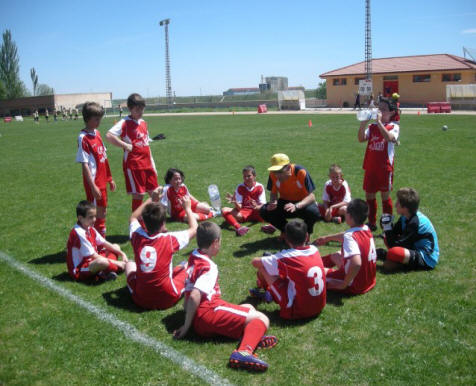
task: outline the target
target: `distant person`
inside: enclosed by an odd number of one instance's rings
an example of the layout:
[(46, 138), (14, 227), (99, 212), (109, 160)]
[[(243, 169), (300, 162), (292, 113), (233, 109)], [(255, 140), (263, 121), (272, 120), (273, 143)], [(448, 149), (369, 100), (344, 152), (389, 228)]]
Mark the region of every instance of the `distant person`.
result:
[(82, 167), (83, 183), (86, 194), (87, 201), (95, 204), (97, 208), (97, 217), (94, 225), (104, 238), (106, 235), (106, 214), (108, 203), (107, 184), (112, 192), (117, 188), (111, 174), (106, 152), (100, 133), (97, 129), (104, 114), (104, 109), (98, 104), (94, 102), (86, 102), (83, 106), (82, 113), (85, 126), (81, 131), (78, 137), (78, 146), (76, 158), (76, 162), (81, 163)]
[(359, 128), (358, 135), (359, 142), (367, 142), (366, 150), (363, 163), (364, 174), (363, 189), (366, 193), (366, 199), (369, 207), (368, 224), (369, 228), (374, 232), (377, 228), (376, 224), (377, 208), (376, 193), (380, 191), (381, 195), (383, 213), (392, 215), (393, 209), (393, 204), (390, 194), (392, 189), (393, 181), (395, 146), (399, 138), (399, 134), (400, 128), (398, 123), (394, 121), (395, 115), (398, 113), (396, 103), (391, 99), (382, 97), (378, 106), (379, 109), (376, 122), (368, 125), (368, 121), (362, 121)]
[(173, 268), (173, 254), (188, 246), (190, 239), (196, 236), (197, 223), (191, 211), (191, 202), (189, 197), (184, 197), (181, 202), (187, 215), (189, 228), (183, 231), (167, 232), (166, 225), (166, 210), (162, 205), (149, 199), (133, 212), (130, 218), (130, 237), (136, 262), (129, 262), (126, 266), (126, 274), (128, 286), (134, 302), (139, 306), (146, 309), (166, 309), (171, 307), (179, 301), (183, 293), (187, 276), (187, 264), (179, 264)]
[(146, 123), (142, 118), (145, 107), (145, 100), (138, 93), (133, 93), (128, 97), (127, 104), (130, 115), (120, 120), (110, 129), (106, 135), (106, 139), (112, 144), (124, 150), (123, 165), (123, 169), (127, 193), (132, 195), (132, 213), (142, 204), (144, 195), (148, 193), (155, 201), (159, 199), (157, 172), (150, 148), (149, 144), (151, 141)]
[(360, 111), (361, 107), (360, 98), (360, 94), (358, 93), (357, 92), (355, 99), (355, 101), (353, 109), (355, 110), (357, 107)]
[(209, 222), (202, 222), (197, 229), (197, 248), (191, 254), (188, 261), (188, 276), (186, 282), (184, 310), (185, 308), (185, 317), (184, 324), (173, 333), (176, 340), (184, 337), (192, 326), (196, 334), (203, 337), (224, 336), (234, 339), (241, 339), (239, 346), (230, 356), (229, 363), (230, 367), (254, 371), (266, 371), (269, 365), (254, 354), (255, 348), (268, 348), (276, 345), (277, 339), (273, 336), (266, 336), (265, 334), (269, 326), (269, 320), (267, 316), (256, 310), (251, 304), (244, 304), (238, 305), (226, 302), (221, 297), (220, 287), (218, 281), (218, 268), (213, 259), (219, 252), (221, 245), (221, 230), (217, 224)]
[(37, 109), (35, 109), (33, 114), (34, 120), (35, 123), (39, 123), (39, 114)]
[(250, 229), (242, 224), (245, 222), (252, 221), (262, 222), (263, 220), (259, 213), (260, 208), (266, 203), (266, 199), (265, 190), (262, 184), (256, 181), (256, 171), (254, 167), (249, 165), (242, 169), (243, 183), (238, 185), (233, 195), (227, 193), (227, 201), (235, 206), (232, 208), (226, 207), (222, 208), (222, 214), (226, 222), (230, 225), (234, 227), (237, 236), (244, 236)]
[(58, 118), (58, 112), (56, 108), (55, 108), (53, 113), (54, 117), (54, 122), (57, 122)]
[(382, 94), (380, 91), (378, 94), (377, 100), (377, 104), (379, 104), (381, 100), (382, 96)]
[(368, 107), (371, 109), (376, 108), (374, 98), (372, 94), (369, 99), (369, 103)]
[(365, 201), (358, 199), (353, 199), (347, 207), (346, 216), (346, 222), (350, 229), (341, 233), (320, 237), (313, 242), (317, 245), (324, 245), (330, 241), (334, 241), (342, 243), (342, 247), (340, 251), (323, 257), (324, 266), (326, 269), (326, 278), (327, 290), (341, 292), (354, 295), (366, 293), (374, 287), (376, 283), (376, 261), (377, 257), (374, 240), (371, 232), (368, 227), (364, 225), (368, 212), (368, 207)]
[[(117, 278), (117, 273), (122, 272), (128, 260), (126, 255), (117, 244), (112, 244), (105, 240), (97, 230), (93, 226), (96, 219), (96, 209), (95, 205), (85, 200), (78, 203), (76, 211), (78, 221), (70, 233), (67, 244), (67, 265), (69, 274), (73, 280), (79, 281), (105, 279), (106, 280), (113, 280)], [(117, 261), (120, 256), (122, 261)], [(101, 248), (101, 252), (98, 252), (98, 248)]]
[(322, 219), (319, 212), (314, 193), (315, 187), (313, 180), (307, 170), (302, 166), (290, 162), (289, 158), (286, 154), (278, 153), (271, 156), (271, 167), (267, 168), (270, 172), (267, 187), (270, 192), (270, 200), (260, 208), (260, 217), (271, 224), (262, 226), (262, 231), (266, 233), (274, 233), (277, 227), (281, 232), (281, 238), (284, 239), (284, 232), (286, 223), (288, 218), (299, 218), (303, 219), (307, 226), (308, 232), (312, 235), (313, 227), (315, 222)]
[(332, 164), (329, 169), (329, 180), (324, 185), (322, 197), (323, 203), (318, 205), (320, 214), (325, 221), (340, 224), (345, 216), (347, 206), (351, 199), (351, 192), (347, 182), (343, 177), (342, 168), (336, 164)]
[(405, 267), (413, 269), (434, 269), (439, 259), (439, 253), (438, 238), (434, 227), (430, 220), (418, 210), (420, 199), (417, 191), (411, 188), (400, 188), (397, 193), (396, 210), (400, 217), (394, 225), (392, 216), (387, 215), (383, 215), (381, 219), (381, 225), (384, 232), (384, 238), (388, 251), (384, 249), (378, 249), (377, 254), (380, 259), (384, 260), (384, 267), (386, 271), (391, 271)]
[(119, 117), (121, 120), (122, 116), (123, 110), (121, 105), (119, 103), (118, 107), (119, 113)]
[[(291, 220), (285, 226), (285, 241), (289, 248), (275, 254), (254, 258), (251, 263), (257, 270), (257, 278), (258, 288), (250, 290), (250, 295), (268, 301), (270, 297), (280, 306), (280, 316), (285, 319), (302, 319), (318, 316), (326, 304), (326, 278), (323, 263), (318, 250), (314, 245), (307, 245), (309, 238), (306, 224), (300, 220)], [(260, 288), (266, 289), (263, 293)]]
[(49, 122), (49, 113), (48, 108), (45, 108), (45, 118), (46, 122)]
[(74, 120), (77, 120), (78, 118), (78, 109), (76, 108), (73, 109), (74, 115)]

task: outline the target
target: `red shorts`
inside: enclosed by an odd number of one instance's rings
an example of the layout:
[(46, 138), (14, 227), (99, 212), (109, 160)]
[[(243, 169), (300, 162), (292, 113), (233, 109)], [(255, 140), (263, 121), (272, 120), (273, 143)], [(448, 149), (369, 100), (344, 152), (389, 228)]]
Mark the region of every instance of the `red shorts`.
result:
[[(78, 281), (83, 281), (91, 279), (96, 277), (98, 273), (92, 273), (89, 269), (90, 264), (96, 259), (89, 257), (83, 260), (73, 271), (73, 277)], [(112, 260), (117, 260), (117, 255), (109, 250), (103, 250), (98, 254)]]
[(136, 170), (132, 169), (124, 169), (125, 180), (126, 186), (126, 190), (128, 194), (144, 194), (148, 192), (152, 191), (158, 187), (157, 172), (153, 169)]
[(242, 215), (242, 220), (239, 220), (239, 222), (244, 222), (251, 221), (262, 222), (264, 221), (259, 214), (259, 210), (250, 208), (243, 208), (238, 212)]
[(393, 172), (384, 170), (378, 172), (365, 170), (363, 185), (363, 190), (367, 193), (386, 192), (392, 190), (393, 182)]
[(239, 339), (242, 337), (249, 308), (227, 302), (221, 299), (210, 302), (204, 300), (198, 308), (193, 322), (193, 326), (196, 333), (205, 337), (209, 337), (219, 335), (226, 336), (235, 339)]
[[(325, 215), (326, 209), (324, 205), (322, 204), (318, 204), (318, 207), (321, 217), (323, 217), (324, 219)], [(336, 217), (340, 215), (338, 213), (340, 208), (333, 208), (332, 211), (331, 215), (332, 217)]]
[(172, 275), (173, 287), (170, 281), (168, 281), (159, 287), (138, 287), (137, 282), (136, 272), (130, 273), (127, 277), (127, 285), (132, 295), (133, 301), (139, 306), (146, 309), (167, 309), (175, 305), (180, 299), (184, 290), (185, 282), (187, 276), (187, 269), (185, 269), (180, 265), (174, 268)]
[(98, 207), (102, 207), (107, 208), (107, 202), (108, 204), (107, 197), (107, 190), (106, 188), (100, 189), (101, 193), (101, 198), (100, 200), (96, 200), (93, 195), (92, 190), (89, 184), (84, 184), (84, 188), (86, 193), (86, 199), (91, 203), (92, 203)]
[[(171, 215), (172, 218), (177, 221), (183, 221), (186, 214), (185, 210), (181, 207), (180, 210), (175, 209), (177, 208), (172, 208)], [(196, 200), (191, 200), (191, 208), (192, 212), (196, 212), (196, 208), (199, 202)]]
[(275, 303), (279, 304), (281, 309), (286, 309), (288, 301), (288, 297), (287, 293), (289, 280), (285, 279), (279, 278), (271, 284), (268, 289), (271, 294)]

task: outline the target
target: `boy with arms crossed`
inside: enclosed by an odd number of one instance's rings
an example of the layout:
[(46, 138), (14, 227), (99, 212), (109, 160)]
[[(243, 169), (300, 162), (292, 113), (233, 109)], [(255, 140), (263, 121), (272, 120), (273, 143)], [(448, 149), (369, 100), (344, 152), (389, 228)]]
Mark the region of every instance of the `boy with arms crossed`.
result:
[[(285, 319), (301, 319), (317, 316), (322, 310), (326, 303), (326, 278), (323, 263), (318, 250), (314, 245), (306, 245), (309, 238), (306, 224), (300, 220), (292, 220), (285, 225), (285, 240), (289, 248), (272, 255), (252, 259), (252, 265), (258, 270), (257, 274), (259, 287), (266, 288), (271, 294), (275, 302), (280, 305), (280, 316)], [(259, 288), (250, 290), (252, 296), (260, 295)]]
[(147, 191), (156, 202), (158, 199), (158, 186), (157, 173), (150, 149), (149, 145), (150, 139), (146, 122), (141, 118), (143, 114), (145, 106), (145, 100), (138, 94), (134, 93), (129, 96), (127, 101), (127, 105), (130, 111), (130, 115), (119, 121), (110, 129), (106, 135), (107, 140), (112, 144), (124, 150), (123, 167), (127, 193), (132, 195), (132, 211), (134, 212), (142, 203), (143, 197)]
[(350, 228), (345, 232), (318, 238), (313, 244), (323, 245), (331, 241), (336, 241), (342, 243), (342, 247), (340, 251), (323, 257), (324, 267), (326, 267), (326, 279), (327, 289), (349, 294), (362, 294), (372, 289), (376, 283), (376, 251), (373, 237), (371, 231), (364, 223), (368, 214), (368, 207), (365, 201), (358, 199), (354, 199), (348, 204), (345, 219)]
[(184, 307), (186, 313), (184, 325), (174, 332), (174, 338), (179, 339), (184, 337), (192, 325), (197, 334), (206, 337), (222, 335), (241, 340), (239, 347), (230, 355), (229, 364), (232, 367), (258, 371), (265, 371), (268, 367), (267, 363), (257, 358), (253, 353), (257, 347), (262, 348), (273, 347), (278, 342), (274, 336), (264, 336), (269, 326), (269, 319), (262, 313), (256, 310), (250, 304), (237, 305), (229, 303), (221, 299), (221, 293), (218, 281), (218, 267), (211, 259), (219, 253), (221, 242), (221, 231), (216, 223), (205, 222), (200, 224), (197, 230), (197, 241), (198, 249), (194, 250), (188, 260), (188, 276), (186, 284), (186, 294)]
[(106, 187), (108, 183), (111, 191), (115, 191), (116, 185), (112, 178), (105, 148), (100, 133), (97, 129), (104, 114), (103, 108), (98, 104), (94, 102), (86, 102), (83, 107), (82, 112), (83, 117), (86, 127), (80, 133), (78, 137), (78, 148), (76, 158), (76, 162), (81, 163), (82, 167), (83, 183), (86, 194), (86, 199), (97, 207), (97, 213), (96, 222), (94, 226), (101, 234), (105, 238), (106, 232), (107, 191)]

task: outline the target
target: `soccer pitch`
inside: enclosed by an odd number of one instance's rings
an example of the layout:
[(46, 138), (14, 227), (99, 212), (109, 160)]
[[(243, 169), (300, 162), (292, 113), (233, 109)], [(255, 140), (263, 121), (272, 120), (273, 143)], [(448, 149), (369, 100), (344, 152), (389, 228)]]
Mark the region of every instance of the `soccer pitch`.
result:
[[(30, 118), (23, 122), (0, 123), (1, 174), (0, 231), (0, 384), (195, 384), (228, 382), (238, 384), (360, 384), (379, 383), (474, 384), (476, 363), (475, 346), (476, 335), (474, 286), (476, 265), (474, 261), (476, 209), (475, 133), (476, 115), (402, 116), (400, 145), (396, 150), (394, 191), (403, 186), (415, 187), (421, 195), (420, 209), (431, 219), (438, 233), (440, 246), (440, 263), (432, 272), (409, 272), (386, 275), (378, 270), (376, 287), (365, 295), (353, 297), (328, 294), (328, 304), (317, 319), (292, 323), (281, 320), (275, 304), (260, 304), (256, 307), (267, 314), (272, 322), (269, 333), (277, 336), (279, 343), (274, 349), (257, 352), (271, 366), (265, 374), (252, 374), (227, 368), (227, 361), (237, 342), (221, 338), (205, 340), (191, 333), (182, 341), (172, 340), (171, 332), (183, 323), (182, 302), (167, 311), (141, 311), (132, 303), (123, 274), (115, 281), (94, 285), (74, 284), (66, 273), (65, 246), (69, 232), (75, 222), (75, 206), (84, 196), (80, 165), (74, 162), (81, 121), (63, 121), (35, 124)], [(269, 160), (272, 154), (282, 152), (309, 170), (316, 186), (315, 196), (320, 200), (329, 165), (338, 162), (355, 198), (364, 197), (362, 189), (364, 145), (357, 142), (358, 123), (353, 115), (230, 115), (221, 116), (168, 116), (146, 117), (151, 137), (163, 132), (167, 139), (150, 144), (161, 182), (168, 167), (182, 168), (189, 191), (200, 200), (207, 200), (207, 185), (214, 183), (220, 188), (222, 199), (242, 181), (241, 170), (247, 163), (256, 166), (258, 181), (266, 185)], [(255, 271), (249, 262), (264, 251), (275, 251), (283, 248), (276, 238), (260, 232), (256, 223), (245, 237), (237, 237), (221, 218), (210, 220), (222, 225), (222, 249), (217, 258), (223, 299), (236, 303), (248, 302), (248, 288), (255, 286)], [(128, 239), (128, 218), (130, 214), (130, 199), (125, 193), (121, 162), (122, 151), (106, 143), (111, 170), (118, 187), (116, 192), (110, 193), (107, 219), (108, 239), (121, 245), (131, 259), (133, 255)], [(345, 230), (345, 225), (317, 223), (312, 237)], [(48, 279), (60, 292), (29, 275), (10, 262), (9, 258), (39, 277)], [(186, 259), (195, 246), (194, 239), (189, 246), (175, 256), (174, 263)], [(114, 119), (105, 117), (100, 128), (103, 138)], [(133, 339), (139, 335), (159, 344), (159, 348)], [(78, 299), (98, 310), (96, 315), (73, 300)], [(333, 252), (338, 246), (319, 247), (322, 255)], [(168, 230), (185, 229), (185, 224), (169, 223)], [(171, 352), (178, 354), (175, 361), (168, 359)], [(60, 296), (63, 289), (73, 297)], [(382, 246), (382, 239), (376, 239), (377, 247)]]

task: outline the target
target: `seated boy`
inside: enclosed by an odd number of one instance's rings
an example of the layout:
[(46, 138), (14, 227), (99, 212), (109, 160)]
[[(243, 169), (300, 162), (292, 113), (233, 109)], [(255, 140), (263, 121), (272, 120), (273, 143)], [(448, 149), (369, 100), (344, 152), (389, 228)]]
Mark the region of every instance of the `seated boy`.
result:
[(268, 367), (267, 363), (257, 358), (253, 353), (256, 348), (266, 348), (273, 347), (278, 342), (274, 336), (264, 336), (269, 326), (269, 319), (262, 313), (256, 310), (250, 304), (237, 305), (229, 303), (221, 299), (221, 293), (218, 281), (218, 266), (211, 260), (219, 253), (221, 242), (221, 230), (216, 223), (204, 222), (199, 225), (197, 232), (197, 241), (198, 249), (194, 250), (188, 259), (188, 277), (186, 283), (186, 291), (184, 308), (186, 313), (184, 324), (174, 332), (174, 337), (178, 339), (184, 337), (192, 325), (198, 335), (206, 337), (221, 335), (241, 340), (239, 347), (230, 355), (229, 364), (232, 367), (258, 371), (265, 371)]
[[(333, 254), (324, 256), (323, 261), (326, 268), (326, 279), (327, 289), (350, 294), (362, 294), (367, 292), (375, 286), (376, 282), (376, 250), (372, 233), (368, 227), (364, 223), (368, 215), (368, 206), (366, 202), (360, 199), (353, 199), (347, 207), (345, 219), (350, 228), (345, 232), (318, 238), (314, 243), (318, 245), (323, 245), (330, 241), (342, 242), (342, 246), (341, 250)], [(333, 270), (334, 266), (338, 267)]]
[(333, 222), (340, 224), (345, 216), (347, 204), (351, 201), (351, 194), (350, 189), (347, 183), (343, 178), (342, 168), (336, 164), (332, 164), (329, 169), (329, 180), (325, 183), (322, 198), (324, 204), (317, 204), (321, 215), (326, 222)]
[(227, 223), (231, 225), (235, 228), (237, 236), (244, 236), (249, 230), (249, 228), (241, 224), (247, 221), (254, 221), (261, 222), (263, 221), (259, 213), (260, 208), (266, 203), (266, 197), (264, 188), (262, 184), (256, 181), (256, 172), (254, 167), (249, 165), (242, 169), (243, 179), (243, 183), (239, 184), (233, 195), (227, 193), (227, 202), (234, 204), (234, 208), (224, 207), (222, 210), (222, 214)]
[[(268, 289), (276, 303), (280, 305), (280, 316), (285, 319), (299, 319), (317, 316), (326, 304), (326, 280), (323, 263), (318, 250), (314, 245), (306, 245), (309, 238), (306, 224), (300, 220), (292, 220), (285, 225), (285, 242), (291, 247), (275, 254), (252, 259), (252, 265), (257, 269), (258, 283), (259, 287)], [(259, 295), (259, 288), (250, 291), (252, 296)]]
[[(130, 217), (130, 237), (136, 262), (129, 262), (126, 266), (127, 283), (134, 302), (140, 307), (148, 309), (168, 309), (177, 303), (182, 295), (187, 274), (186, 265), (179, 265), (173, 268), (173, 254), (188, 245), (190, 239), (196, 235), (197, 223), (191, 211), (190, 197), (184, 197), (180, 200), (187, 215), (189, 228), (183, 231), (173, 232), (167, 232), (166, 225), (166, 210), (164, 206), (149, 199), (136, 209)], [(139, 222), (140, 216), (145, 226), (145, 230)]]
[(430, 220), (418, 210), (420, 200), (417, 191), (411, 188), (400, 188), (397, 193), (396, 211), (401, 216), (397, 222), (393, 225), (391, 215), (383, 214), (381, 220), (381, 225), (384, 232), (385, 242), (389, 250), (377, 249), (379, 259), (384, 259), (384, 270), (391, 271), (402, 267), (405, 265), (414, 269), (433, 269), (438, 262), (439, 256), (439, 250), (437, 234)]
[[(123, 271), (128, 260), (126, 255), (117, 244), (112, 244), (105, 240), (97, 230), (93, 226), (96, 220), (96, 209), (95, 205), (85, 200), (79, 202), (76, 208), (76, 212), (78, 221), (70, 233), (67, 244), (67, 265), (69, 274), (74, 280), (81, 281), (100, 278), (108, 280), (113, 280), (117, 277), (117, 273)], [(103, 247), (101, 252), (98, 254), (98, 246)], [(117, 256), (121, 256), (122, 261), (117, 260)]]

